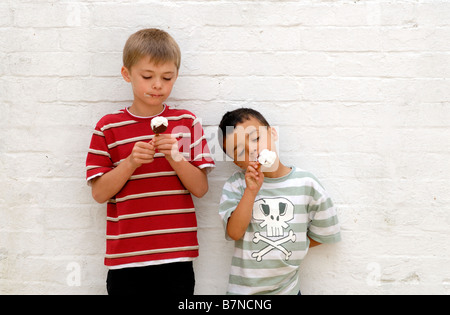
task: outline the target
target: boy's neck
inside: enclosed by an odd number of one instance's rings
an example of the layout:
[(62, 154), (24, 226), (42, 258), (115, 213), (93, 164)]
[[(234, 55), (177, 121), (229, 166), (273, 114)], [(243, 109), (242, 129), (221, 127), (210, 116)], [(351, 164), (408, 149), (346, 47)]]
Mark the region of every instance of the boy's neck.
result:
[(287, 175), (291, 172), (292, 169), (291, 168), (284, 165), (280, 162), (279, 161), (279, 166), (276, 171), (270, 172), (263, 172), (265, 177), (270, 178), (280, 178)]
[(146, 106), (142, 106), (137, 103), (139, 102), (133, 102), (133, 103), (128, 109), (131, 114), (141, 117), (150, 117), (155, 116), (159, 114), (163, 111), (164, 107), (164, 103), (158, 106), (150, 106), (152, 107)]

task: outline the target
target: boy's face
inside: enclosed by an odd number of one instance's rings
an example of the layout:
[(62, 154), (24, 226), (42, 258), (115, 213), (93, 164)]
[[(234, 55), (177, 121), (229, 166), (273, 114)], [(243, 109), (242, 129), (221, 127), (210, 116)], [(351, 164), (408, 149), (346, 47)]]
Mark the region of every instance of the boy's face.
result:
[(134, 96), (134, 104), (137, 104), (141, 106), (154, 106), (160, 109), (167, 98), (169, 97), (175, 82), (178, 76), (177, 68), (173, 62), (169, 62), (157, 65), (151, 62), (149, 57), (143, 57), (129, 69), (122, 67), (122, 74), (126, 82), (131, 82)]
[[(256, 118), (250, 117), (250, 119), (243, 122), (235, 127), (233, 133), (230, 133), (225, 137), (224, 146), (228, 155), (234, 158), (234, 163), (242, 169), (247, 169), (250, 161), (256, 161), (260, 152), (265, 149), (276, 151), (276, 147), (275, 142), (278, 136), (276, 132), (275, 128), (265, 126), (259, 122)], [(277, 159), (273, 166), (278, 166), (278, 156)]]

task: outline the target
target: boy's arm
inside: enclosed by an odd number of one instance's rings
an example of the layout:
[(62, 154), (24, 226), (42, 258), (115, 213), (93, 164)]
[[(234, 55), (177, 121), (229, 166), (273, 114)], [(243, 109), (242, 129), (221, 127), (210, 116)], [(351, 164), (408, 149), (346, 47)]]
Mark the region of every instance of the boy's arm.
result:
[(236, 241), (243, 237), (251, 220), (252, 216), (253, 205), (256, 197), (257, 196), (250, 192), (246, 189), (243, 195), (241, 200), (236, 208), (233, 212), (228, 220), (227, 229), (227, 233), (229, 237)]
[(309, 216), (311, 221), (310, 221), (307, 234), (311, 241), (315, 240), (315, 243), (311, 242), (310, 247), (316, 246), (316, 243), (322, 244), (329, 243), (334, 243), (341, 240), (340, 227), (337, 215), (337, 210), (327, 192), (316, 178), (311, 174), (311, 202), (307, 207)]
[(169, 163), (177, 174), (183, 184), (189, 192), (193, 194), (195, 197), (200, 198), (206, 194), (208, 190), (208, 183), (206, 169), (200, 169), (188, 162), (185, 158), (180, 155), (179, 159), (175, 158), (175, 159), (170, 156), (166, 157)]
[(251, 162), (248, 168), (245, 176), (246, 184), (247, 186), (241, 199), (238, 205), (228, 220), (227, 231), (228, 236), (234, 240), (238, 240), (243, 237), (251, 220), (254, 202), (257, 195), (262, 185), (264, 179), (264, 175), (261, 171), (256, 162)]
[(178, 141), (173, 136), (166, 134), (156, 136), (153, 140), (154, 145), (158, 152), (163, 153), (165, 157), (180, 179), (186, 189), (196, 197), (201, 198), (207, 193), (209, 187), (205, 169), (200, 169), (187, 161), (179, 151), (178, 146)]
[(105, 174), (92, 180), (92, 197), (99, 203), (103, 203), (107, 201), (117, 194), (123, 187), (137, 168), (143, 164), (151, 163), (153, 160), (155, 152), (153, 144), (144, 142), (137, 142), (134, 147), (130, 155), (117, 166), (117, 167)]

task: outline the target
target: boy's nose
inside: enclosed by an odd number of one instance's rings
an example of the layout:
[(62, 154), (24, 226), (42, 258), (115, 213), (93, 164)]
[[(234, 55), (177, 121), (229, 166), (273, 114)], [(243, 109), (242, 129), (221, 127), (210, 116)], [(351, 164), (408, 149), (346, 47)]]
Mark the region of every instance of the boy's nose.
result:
[(161, 87), (161, 82), (159, 80), (155, 80), (153, 84), (153, 89), (160, 89)]

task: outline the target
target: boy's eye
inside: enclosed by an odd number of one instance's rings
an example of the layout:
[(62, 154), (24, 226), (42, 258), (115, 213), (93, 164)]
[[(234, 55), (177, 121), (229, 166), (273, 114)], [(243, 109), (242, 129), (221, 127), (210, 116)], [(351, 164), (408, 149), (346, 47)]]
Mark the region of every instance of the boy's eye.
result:
[(245, 152), (245, 147), (239, 146), (240, 147), (236, 149), (235, 153), (237, 157), (238, 157), (242, 156)]
[[(142, 76), (143, 79), (147, 80), (152, 79), (152, 76), (147, 76), (149, 77), (145, 76)], [(162, 78), (167, 81), (171, 81), (173, 79), (171, 78)]]

